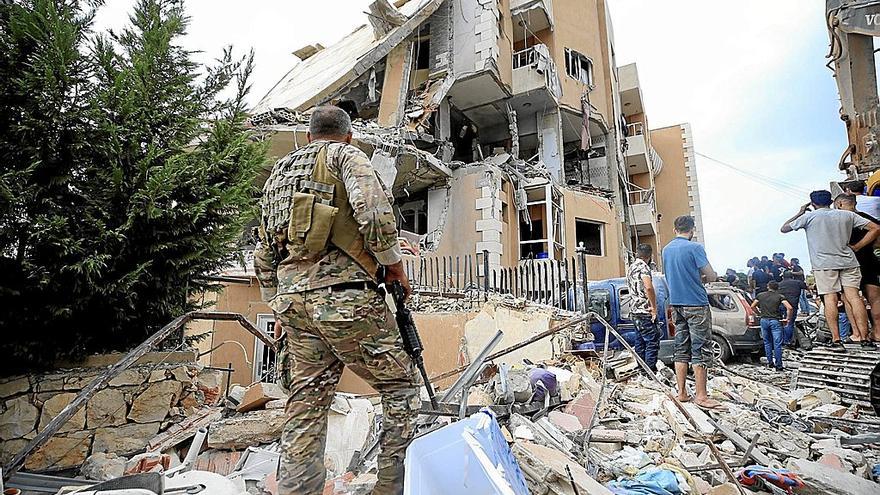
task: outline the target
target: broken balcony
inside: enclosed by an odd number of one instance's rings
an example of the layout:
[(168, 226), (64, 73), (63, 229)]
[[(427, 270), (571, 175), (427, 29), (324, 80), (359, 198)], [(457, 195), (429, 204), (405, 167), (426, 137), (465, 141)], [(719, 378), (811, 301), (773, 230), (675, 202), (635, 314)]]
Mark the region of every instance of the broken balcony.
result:
[(654, 189), (643, 189), (630, 184), (629, 200), (630, 208), (630, 222), (639, 237), (656, 235), (657, 231), (657, 215)]
[(618, 68), (619, 91), (622, 108), (624, 116), (628, 117), (639, 114), (644, 113), (644, 108), (643, 101), (636, 64), (632, 63)]
[(549, 48), (541, 43), (513, 53), (513, 82), (512, 87), (514, 96), (525, 95), (544, 95), (555, 100), (561, 97), (562, 93), (561, 84), (555, 63), (550, 55)]
[(644, 125), (640, 122), (627, 124), (627, 135), (626, 142), (627, 146), (625, 156), (628, 175), (633, 175), (652, 172), (652, 168), (651, 158), (649, 155), (649, 148), (644, 132)]
[(553, 30), (554, 26), (552, 8), (552, 2), (548, 0), (512, 0), (510, 6), (511, 14), (513, 21), (514, 41), (520, 41), (526, 38), (530, 35), (546, 30)]

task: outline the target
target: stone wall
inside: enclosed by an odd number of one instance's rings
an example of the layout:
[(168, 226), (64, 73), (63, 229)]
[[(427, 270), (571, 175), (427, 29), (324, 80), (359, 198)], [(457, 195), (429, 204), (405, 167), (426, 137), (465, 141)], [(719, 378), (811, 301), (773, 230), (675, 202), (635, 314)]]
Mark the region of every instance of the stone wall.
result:
[[(168, 362), (168, 353), (157, 353), (146, 356), (133, 366), (116, 376), (79, 411), (40, 449), (29, 456), (25, 465), (27, 471), (56, 471), (78, 467), (91, 453), (110, 452), (122, 455), (142, 451), (153, 437), (205, 405), (213, 405), (219, 400), (222, 386), (221, 372), (203, 369), (195, 361), (194, 353), (174, 353), (176, 362)], [(92, 359), (99, 367), (56, 370), (45, 374), (0, 378), (0, 462), (7, 462), (72, 401), (82, 389), (107, 368), (104, 359)]]

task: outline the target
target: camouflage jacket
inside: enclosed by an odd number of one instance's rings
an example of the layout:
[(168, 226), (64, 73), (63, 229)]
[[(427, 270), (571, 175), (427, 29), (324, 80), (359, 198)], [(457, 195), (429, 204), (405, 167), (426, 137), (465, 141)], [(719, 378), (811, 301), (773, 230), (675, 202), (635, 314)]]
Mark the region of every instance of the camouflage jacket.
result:
[[(261, 232), (259, 242), (254, 253), (254, 268), (261, 287), (262, 299), (268, 302), (277, 295), (301, 292), (323, 288), (342, 283), (373, 280), (355, 260), (330, 243), (321, 253), (309, 255), (299, 243), (287, 241), (287, 231), (297, 179), (310, 174), (320, 148), (327, 141), (316, 141), (287, 155), (275, 164), (264, 186), (261, 202)], [(343, 183), (366, 246), (380, 264), (389, 266), (401, 260), (395, 217), (391, 207), (392, 197), (375, 172), (367, 156), (359, 149), (349, 144), (335, 142), (328, 144), (327, 165), (330, 172)]]

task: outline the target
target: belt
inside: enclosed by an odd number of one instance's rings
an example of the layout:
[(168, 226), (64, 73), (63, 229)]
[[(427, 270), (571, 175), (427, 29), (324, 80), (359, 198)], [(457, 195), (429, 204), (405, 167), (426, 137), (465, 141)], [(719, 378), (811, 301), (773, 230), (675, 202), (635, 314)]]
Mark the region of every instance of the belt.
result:
[(379, 291), (379, 287), (375, 283), (368, 281), (360, 281), (356, 282), (347, 282), (343, 283), (335, 284), (327, 288), (331, 291), (337, 291), (350, 290), (354, 289)]

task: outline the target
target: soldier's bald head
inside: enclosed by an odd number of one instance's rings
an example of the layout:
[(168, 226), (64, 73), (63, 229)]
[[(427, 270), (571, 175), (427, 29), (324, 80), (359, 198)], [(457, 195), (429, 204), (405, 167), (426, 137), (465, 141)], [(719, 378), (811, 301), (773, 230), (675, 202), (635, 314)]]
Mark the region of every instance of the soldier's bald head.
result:
[(322, 105), (314, 109), (310, 117), (309, 130), (309, 140), (327, 139), (332, 140), (350, 142), (352, 129), (351, 120), (348, 114), (342, 109), (333, 105)]

